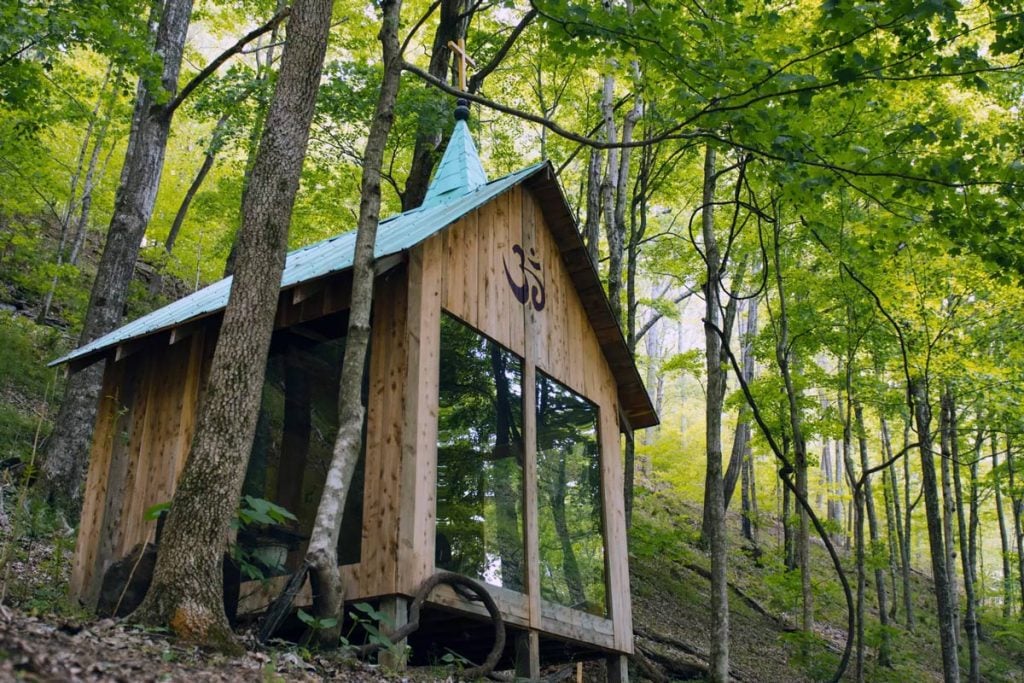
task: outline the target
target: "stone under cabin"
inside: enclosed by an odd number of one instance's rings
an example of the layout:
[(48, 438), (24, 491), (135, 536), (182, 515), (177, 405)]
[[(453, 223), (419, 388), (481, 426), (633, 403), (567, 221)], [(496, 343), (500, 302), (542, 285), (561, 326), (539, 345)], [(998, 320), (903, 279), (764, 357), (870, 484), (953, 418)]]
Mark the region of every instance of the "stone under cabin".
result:
[[(540, 665), (607, 657), (611, 678), (625, 677), (624, 657), (634, 651), (620, 445), (634, 430), (656, 425), (658, 420), (551, 164), (544, 161), (495, 180), (487, 179), (467, 124), (467, 108), (461, 107), (448, 145), (422, 206), (381, 221), (375, 249), (377, 279), (364, 395), (367, 403), (363, 448), (344, 515), (339, 551), (349, 602), (368, 602), (399, 618), (422, 582), (439, 570), (456, 572), (484, 583), (498, 605), (509, 634), (502, 666), (536, 677)], [(232, 278), (227, 278), (125, 325), (57, 360), (75, 370), (105, 359), (106, 364), (71, 580), (72, 598), (95, 607), (106, 570), (157, 534), (145, 511), (171, 500), (189, 451)], [(270, 501), (295, 516), (281, 524), (239, 529), (237, 543), (251, 571), (242, 573), (236, 612), (242, 617), (263, 612), (302, 562), (336, 433), (338, 384), (346, 337), (354, 230), (289, 253), (283, 275), (258, 424), (244, 485), (243, 500)], [(485, 607), (442, 585), (431, 594), (410, 642), (411, 663), (435, 663), (449, 648), (471, 661), (481, 661), (493, 644)], [(309, 605), (308, 585), (295, 604)]]

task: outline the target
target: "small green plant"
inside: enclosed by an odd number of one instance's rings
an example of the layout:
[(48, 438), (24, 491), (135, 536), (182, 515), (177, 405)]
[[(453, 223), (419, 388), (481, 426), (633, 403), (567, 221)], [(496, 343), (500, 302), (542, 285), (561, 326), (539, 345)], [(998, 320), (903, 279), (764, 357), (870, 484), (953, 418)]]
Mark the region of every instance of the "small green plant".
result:
[(298, 618), (309, 628), (315, 633), (335, 627), (338, 622), (337, 618), (330, 617), (324, 618), (319, 618), (312, 615), (300, 608), (298, 611)]
[(441, 662), (446, 665), (455, 667), (459, 671), (461, 671), (467, 667), (474, 665), (471, 661), (462, 655), (446, 647), (446, 652), (441, 658)]

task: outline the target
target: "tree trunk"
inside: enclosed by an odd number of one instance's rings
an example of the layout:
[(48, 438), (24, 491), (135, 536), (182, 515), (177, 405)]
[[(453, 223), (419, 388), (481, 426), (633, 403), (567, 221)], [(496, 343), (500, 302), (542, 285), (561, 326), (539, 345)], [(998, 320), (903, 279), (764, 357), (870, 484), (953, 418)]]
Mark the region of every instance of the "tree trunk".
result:
[[(402, 63), (398, 35), (401, 0), (382, 0), (382, 27), (380, 33), (384, 71), (378, 100), (364, 150), (360, 207), (353, 261), (353, 281), (346, 346), (339, 392), (339, 428), (307, 552), (307, 562), (310, 567), (315, 613), (322, 618), (340, 618), (344, 592), (336, 552), (344, 507), (360, 450), (365, 409), (360, 391), (369, 341), (374, 279), (374, 246), (376, 239), (381, 199), (381, 170), (385, 146), (394, 118), (394, 106), (398, 92)], [(329, 629), (323, 635), (337, 642), (335, 629)]]
[[(788, 417), (793, 443), (797, 496), (808, 501), (808, 461), (806, 443), (803, 433), (803, 421), (799, 404), (801, 397), (792, 378), (792, 351), (788, 321), (787, 303), (782, 271), (780, 239), (780, 223), (776, 213), (775, 230), (773, 244), (776, 287), (778, 295), (778, 327), (775, 349), (776, 360), (782, 377), (788, 403)], [(801, 618), (801, 629), (810, 634), (814, 627), (813, 596), (811, 582), (809, 537), (809, 519), (805, 509), (799, 505), (799, 526), (796, 542), (797, 560), (801, 574), (802, 611)]]
[[(1013, 602), (1013, 591), (1012, 574), (1010, 564), (1011, 551), (1002, 496), (1002, 488), (1001, 477), (997, 475), (994, 479), (995, 504), (1000, 535), (1001, 549), (1003, 596), (1002, 615), (1004, 619), (1009, 619), (1011, 615)], [(999, 465), (998, 446), (998, 436), (993, 432), (991, 439), (992, 471), (996, 471)]]
[(601, 205), (601, 171), (603, 160), (603, 152), (595, 147), (591, 151), (588, 163), (587, 176), (586, 211), (586, 218), (583, 233), (588, 253), (595, 268), (598, 268), (599, 260), (599, 252)]
[[(79, 342), (83, 345), (108, 332), (120, 322), (145, 229), (151, 216), (162, 170), (171, 117), (158, 102), (175, 93), (192, 7), (192, 0), (165, 0), (153, 50), (164, 57), (160, 82), (164, 93), (150, 92), (144, 79), (139, 82), (126, 155), (105, 245), (94, 282)], [(102, 363), (95, 363), (88, 370), (72, 375), (68, 380), (63, 401), (40, 468), (39, 486), (49, 500), (76, 513), (81, 504), (81, 492), (102, 377)]]
[(222, 556), (227, 548), (230, 520), (237, 507), (257, 420), (267, 358), (287, 248), (292, 207), (299, 184), (327, 42), (332, 8), (331, 0), (296, 0), (289, 21), (282, 63), (243, 207), (236, 273), (221, 327), (195, 436), (166, 524), (150, 591), (140, 609), (140, 618), (150, 624), (169, 625), (181, 638), (232, 652), (241, 649), (231, 633), (223, 608)]
[(947, 571), (937, 479), (934, 464), (931, 433), (931, 408), (929, 404), (927, 380), (914, 378), (909, 388), (910, 397), (916, 421), (922, 464), (922, 485), (926, 511), (927, 527), (937, 605), (944, 678), (945, 683), (959, 683), (959, 668), (953, 605), (949, 604), (951, 596)]
[[(196, 175), (188, 188), (176, 213), (164, 245), (165, 256), (169, 257), (172, 252), (190, 206), (209, 172), (213, 167), (220, 144), (219, 138), (230, 116), (225, 113), (219, 119), (214, 129), (202, 163)], [(160, 292), (162, 280), (162, 274), (158, 271), (151, 280), (149, 288), (150, 294), (155, 295)]]
[(705, 336), (707, 383), (706, 430), (707, 448), (707, 465), (705, 491), (708, 542), (711, 552), (711, 634), (709, 675), (710, 681), (724, 683), (729, 680), (729, 627), (727, 569), (727, 550), (722, 463), (721, 419), (726, 383), (726, 377), (720, 360), (722, 342), (717, 333), (720, 317), (720, 281), (721, 261), (714, 229), (713, 210), (716, 177), (714, 149), (708, 144), (705, 151), (702, 203), (702, 235), (706, 261), (705, 308)]
[(906, 620), (908, 631), (913, 632), (915, 628), (915, 621), (910, 580), (911, 563), (912, 553), (911, 545), (913, 538), (911, 534), (912, 528), (912, 513), (914, 504), (911, 499), (910, 459), (907, 449), (909, 445), (909, 434), (913, 415), (905, 417), (904, 422), (903, 446), (905, 454), (903, 458), (903, 471), (905, 512), (903, 536), (905, 540), (903, 561)]
[[(438, 128), (438, 122), (446, 119), (436, 116), (437, 112), (423, 113), (418, 123), (412, 158), (405, 186), (400, 196), (402, 211), (408, 211), (421, 205), (426, 194), (433, 169), (439, 158), (438, 152), (444, 132)], [(452, 52), (448, 45), (466, 36), (470, 14), (469, 2), (465, 0), (441, 0), (439, 21), (435, 32), (427, 71), (440, 81), (447, 81)], [(444, 100), (438, 96), (437, 104), (444, 107)]]
[[(56, 256), (56, 263), (58, 270), (53, 276), (42, 306), (36, 318), (36, 323), (43, 324), (49, 315), (60, 277), (59, 269), (65, 261), (65, 249), (77, 198), (77, 186), (85, 168), (85, 158), (91, 143), (93, 148), (87, 175), (94, 171), (106, 124), (102, 125), (95, 141), (92, 140), (94, 129), (100, 117), (100, 110), (105, 98), (105, 91), (113, 70), (113, 63), (108, 65), (86, 128), (80, 148), (74, 173), (72, 174), (67, 203), (61, 216), (60, 235)], [(85, 202), (86, 192), (84, 188), (82, 202)], [(88, 198), (91, 204), (91, 187)]]
[(957, 416), (955, 401), (951, 391), (947, 388), (942, 397), (942, 406), (951, 444), (951, 465), (953, 477), (956, 517), (958, 530), (966, 605), (964, 624), (968, 641), (969, 661), (969, 683), (980, 683), (980, 664), (978, 644), (978, 626), (974, 579), (971, 567), (971, 554), (965, 517), (959, 453)]
[(1016, 475), (1016, 465), (1010, 436), (1007, 434), (1006, 447), (1006, 458), (1009, 481), (1009, 491), (1011, 502), (1017, 551), (1016, 555), (1018, 562), (1018, 576), (1022, 606), (1018, 614), (1020, 619), (1024, 621), (1024, 496), (1018, 489), (1015, 481)]
[[(750, 450), (751, 424), (750, 407), (745, 403), (739, 408), (736, 428), (730, 460), (726, 472), (724, 486), (724, 503), (727, 510), (739, 478), (744, 456)], [(759, 297), (752, 297), (747, 301), (746, 322), (741, 343), (741, 363), (743, 379), (747, 384), (751, 384), (754, 376), (755, 362), (753, 351), (753, 341), (757, 334)]]
[[(878, 522), (874, 501), (870, 475), (866, 474), (870, 467), (869, 463), (867, 437), (864, 423), (862, 407), (859, 403), (854, 407), (858, 430), (858, 438), (862, 476), (863, 497), (867, 518), (872, 557), (878, 552), (881, 544)], [(881, 626), (881, 641), (878, 652), (878, 662), (880, 666), (891, 667), (891, 646), (889, 632), (888, 596), (882, 565), (874, 560), (874, 575), (878, 606), (879, 619)], [(863, 531), (860, 537), (863, 543)]]
[(960, 641), (959, 593), (956, 576), (956, 540), (954, 536), (953, 527), (955, 513), (951, 474), (952, 450), (950, 425), (949, 421), (948, 390), (944, 390), (940, 399), (940, 437), (942, 501), (943, 501), (942, 514), (944, 545), (950, 596), (950, 602), (953, 612), (953, 626), (957, 644), (959, 647)]
[(743, 536), (755, 546), (758, 545), (757, 522), (758, 516), (756, 490), (756, 480), (751, 447), (748, 440), (743, 459), (743, 465), (741, 475), (741, 502), (742, 518), (741, 522)]
[[(901, 510), (900, 497), (896, 474), (895, 463), (890, 463), (888, 470), (891, 484), (893, 511), (893, 524), (899, 552), (899, 561), (902, 584), (902, 596), (908, 629), (912, 629), (912, 603), (910, 555), (910, 540), (904, 533), (902, 522), (903, 518)], [(883, 417), (881, 421), (882, 439), (887, 459), (891, 460), (893, 452), (887, 422)], [(903, 460), (909, 460), (909, 455), (904, 451)]]

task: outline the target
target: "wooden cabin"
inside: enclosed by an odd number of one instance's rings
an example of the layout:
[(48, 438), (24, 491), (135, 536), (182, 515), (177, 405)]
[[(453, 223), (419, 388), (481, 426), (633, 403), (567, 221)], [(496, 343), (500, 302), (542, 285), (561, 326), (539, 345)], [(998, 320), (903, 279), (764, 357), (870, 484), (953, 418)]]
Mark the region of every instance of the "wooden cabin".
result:
[[(367, 403), (364, 446), (346, 508), (338, 554), (348, 585), (347, 600), (373, 600), (400, 619), (409, 596), (438, 568), (459, 572), (487, 584), (511, 633), (506, 659), (536, 677), (539, 663), (608, 656), (614, 677), (626, 674), (622, 657), (634, 651), (623, 503), (622, 436), (658, 420), (550, 164), (545, 162), (488, 182), (462, 115), (422, 206), (381, 222), (376, 246), (377, 276), (365, 396)], [(94, 606), (105, 569), (155, 534), (155, 523), (144, 518), (147, 508), (171, 499), (188, 453), (230, 284), (230, 277), (124, 326), (60, 359), (76, 369), (103, 359), (106, 366), (71, 581), (73, 597)], [(348, 232), (289, 254), (283, 277), (260, 414), (243, 494), (282, 505), (297, 517), (280, 534), (245, 540), (253, 563), (262, 562), (268, 577), (242, 583), (239, 613), (263, 610), (304, 556), (336, 430), (338, 383), (347, 327), (354, 232)], [(411, 644), (413, 660), (428, 661), (449, 646), (472, 660), (489, 651), (492, 631), (480, 623), (483, 607), (443, 587), (434, 592)]]

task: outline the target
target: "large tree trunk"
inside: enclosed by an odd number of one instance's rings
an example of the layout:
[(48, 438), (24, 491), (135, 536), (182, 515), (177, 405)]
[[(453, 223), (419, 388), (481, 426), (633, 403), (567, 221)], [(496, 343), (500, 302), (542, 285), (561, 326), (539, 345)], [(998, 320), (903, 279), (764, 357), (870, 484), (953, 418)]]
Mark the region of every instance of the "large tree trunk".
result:
[(398, 35), (401, 0), (382, 0), (382, 27), (379, 35), (382, 45), (384, 72), (374, 117), (368, 135), (363, 159), (360, 208), (353, 262), (353, 281), (346, 346), (339, 392), (339, 428), (307, 552), (307, 562), (310, 566), (315, 612), (321, 618), (339, 618), (345, 593), (337, 561), (337, 548), (343, 511), (360, 450), (365, 412), (361, 389), (370, 332), (370, 317), (373, 297), (374, 265), (373, 251), (378, 227), (381, 198), (381, 169), (386, 142), (394, 119), (394, 106), (398, 92), (402, 63)]
[(926, 512), (928, 536), (937, 606), (944, 678), (945, 683), (959, 683), (959, 670), (954, 611), (951, 602), (950, 584), (947, 570), (938, 487), (932, 448), (931, 425), (931, 408), (929, 402), (927, 380), (915, 377), (909, 387), (911, 402), (914, 412), (921, 456), (922, 485)]
[(180, 637), (225, 650), (240, 650), (231, 632), (223, 608), (222, 558), (228, 544), (230, 519), (237, 508), (256, 423), (287, 246), (292, 208), (299, 183), (329, 32), (332, 4), (331, 0), (296, 0), (291, 13), (281, 68), (243, 206), (236, 274), (224, 316), (193, 444), (167, 520), (150, 591), (140, 609), (140, 619), (150, 624), (169, 625)]
[[(144, 233), (152, 213), (163, 165), (171, 117), (160, 103), (175, 93), (192, 7), (192, 0), (165, 0), (153, 50), (164, 58), (160, 82), (163, 92), (150, 92), (144, 79), (139, 81), (127, 150), (104, 250), (99, 264), (79, 341), (83, 345), (108, 332), (120, 322)], [(102, 363), (96, 363), (88, 369), (72, 375), (66, 385), (64, 398), (40, 468), (39, 485), (49, 500), (76, 512), (81, 505), (81, 490), (98, 400), (103, 370)]]
[(721, 259), (714, 229), (713, 211), (716, 177), (714, 149), (708, 144), (705, 152), (702, 200), (702, 234), (706, 263), (705, 308), (705, 330), (707, 385), (706, 420), (706, 449), (707, 465), (705, 491), (705, 512), (707, 539), (711, 552), (711, 620), (709, 677), (711, 681), (724, 683), (729, 680), (729, 627), (727, 569), (727, 549), (722, 462), (721, 427), (722, 406), (726, 387), (726, 376), (721, 363), (721, 339), (716, 328), (720, 325), (720, 286)]
[(965, 517), (959, 453), (957, 417), (955, 400), (948, 387), (942, 398), (942, 409), (945, 414), (945, 420), (951, 444), (951, 467), (953, 476), (956, 517), (958, 530), (966, 605), (964, 624), (968, 640), (969, 662), (969, 682), (974, 683), (980, 682), (980, 667), (978, 633), (977, 608), (973, 573), (971, 567), (971, 554)]
[[(869, 462), (867, 436), (864, 423), (862, 407), (859, 403), (854, 407), (858, 430), (858, 439), (863, 481), (863, 496), (867, 518), (872, 555), (878, 552), (881, 541), (870, 476), (867, 472), (870, 467)], [(891, 667), (891, 646), (889, 632), (888, 596), (882, 565), (876, 561), (874, 565), (875, 586), (878, 604), (879, 619), (881, 626), (881, 641), (878, 652), (878, 662), (880, 666)], [(863, 531), (861, 537), (863, 543)]]

